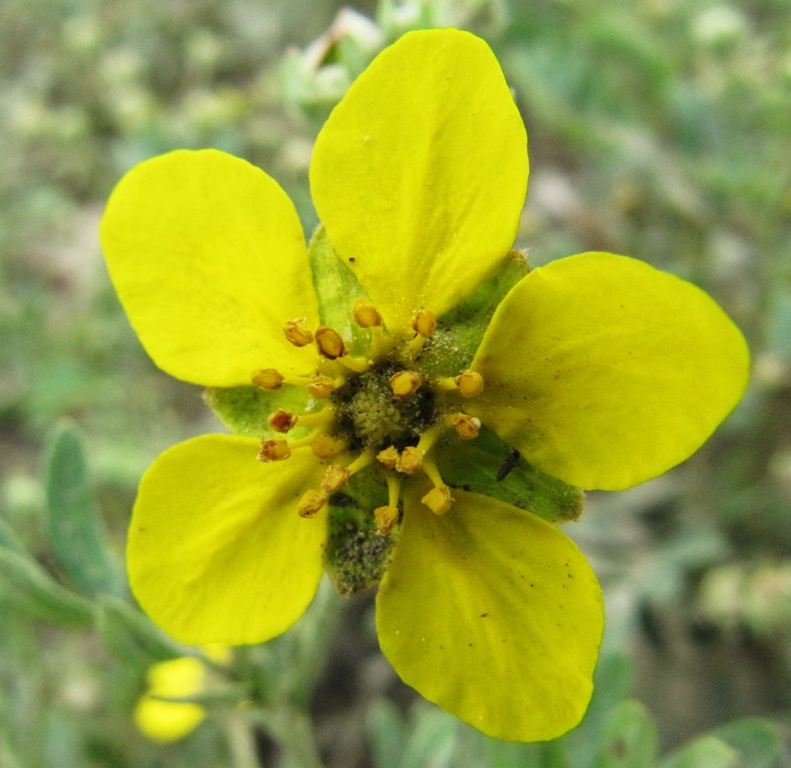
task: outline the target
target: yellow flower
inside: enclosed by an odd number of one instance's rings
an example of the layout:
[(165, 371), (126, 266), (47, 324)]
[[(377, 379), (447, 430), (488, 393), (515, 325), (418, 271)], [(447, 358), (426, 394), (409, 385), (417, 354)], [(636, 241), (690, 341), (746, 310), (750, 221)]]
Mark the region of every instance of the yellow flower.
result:
[[(691, 284), (625, 257), (590, 252), (554, 262), (512, 282), (485, 330), (474, 331), (486, 301), (520, 258), (510, 253), (526, 191), (528, 168), (525, 130), (500, 68), (486, 43), (470, 34), (450, 29), (409, 33), (378, 56), (337, 106), (317, 139), (309, 176), (322, 226), (307, 251), (297, 213), (273, 179), (240, 159), (215, 151), (178, 151), (141, 163), (120, 182), (108, 204), (100, 232), (109, 270), (133, 326), (156, 364), (176, 377), (212, 388), (208, 399), (222, 413), (242, 411), (252, 402), (271, 406), (268, 422), (239, 429), (262, 437), (207, 435), (178, 444), (157, 458), (142, 480), (130, 530), (128, 561), (132, 591), (155, 622), (183, 643), (255, 643), (279, 635), (298, 619), (315, 594), (324, 566), (347, 570), (352, 588), (378, 579), (377, 628), (382, 650), (404, 681), (444, 708), (493, 736), (519, 740), (552, 739), (576, 725), (587, 707), (603, 624), (600, 588), (581, 552), (551, 521), (578, 515), (576, 487), (620, 490), (660, 474), (694, 453), (734, 406), (747, 385), (748, 353), (742, 336), (713, 300)], [(525, 511), (502, 491), (520, 472), (551, 488)], [(364, 516), (374, 533), (360, 541), (342, 538), (349, 515)], [(569, 510), (551, 510), (564, 488), (572, 495)], [(545, 520), (531, 513), (549, 505)]]
[[(148, 669), (146, 677), (147, 689), (137, 702), (134, 711), (134, 720), (139, 730), (152, 741), (164, 743), (178, 740), (188, 735), (204, 720), (207, 711), (200, 704), (182, 701), (168, 701), (168, 699), (185, 699), (205, 693), (207, 686), (207, 671), (205, 665), (198, 657), (185, 656), (154, 664)], [(229, 649), (221, 646), (210, 646), (205, 649), (205, 656), (219, 663), (228, 661), (230, 657)]]

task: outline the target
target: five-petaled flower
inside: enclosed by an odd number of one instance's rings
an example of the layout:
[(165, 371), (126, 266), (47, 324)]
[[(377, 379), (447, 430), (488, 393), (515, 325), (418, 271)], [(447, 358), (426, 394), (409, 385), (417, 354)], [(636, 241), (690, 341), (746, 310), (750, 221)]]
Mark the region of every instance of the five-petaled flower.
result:
[(345, 592), (378, 581), (377, 628), (382, 650), (404, 681), (441, 706), (491, 735), (514, 740), (552, 739), (577, 724), (587, 706), (604, 620), (599, 585), (579, 549), (553, 523), (578, 515), (581, 496), (575, 488), (621, 490), (663, 473), (695, 452), (739, 400), (747, 382), (748, 352), (740, 332), (713, 301), (695, 286), (632, 259), (605, 253), (582, 253), (528, 272), (512, 247), (526, 191), (528, 167), (525, 129), (498, 64), (484, 41), (458, 30), (412, 32), (381, 53), (356, 81), (318, 135), (310, 171), (311, 192), (322, 224), (307, 250), (296, 211), (282, 189), (262, 171), (221, 151), (177, 151), (142, 163), (126, 175), (111, 196), (100, 232), (110, 274), (133, 326), (155, 363), (175, 377), (208, 387), (208, 401), (239, 434), (197, 436), (162, 453), (142, 479), (131, 525), (127, 559), (133, 592), (154, 621), (184, 643), (255, 643), (280, 634), (301, 616), (314, 595), (325, 565)]

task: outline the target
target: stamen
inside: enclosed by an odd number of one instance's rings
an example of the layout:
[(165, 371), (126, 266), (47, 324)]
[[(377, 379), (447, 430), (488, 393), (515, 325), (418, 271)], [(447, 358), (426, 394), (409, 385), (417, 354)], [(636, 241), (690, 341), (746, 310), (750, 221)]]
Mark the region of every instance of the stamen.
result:
[(396, 448), (392, 445), (377, 454), (376, 459), (388, 469), (392, 470), (396, 468), (398, 462), (400, 457)]
[(356, 373), (362, 373), (370, 367), (370, 362), (366, 357), (345, 355), (345, 356), (338, 358), (337, 362), (341, 364), (350, 370)]
[(412, 326), (416, 333), (425, 338), (432, 334), (437, 325), (436, 317), (434, 313), (427, 309), (423, 308), (418, 311), (413, 322)]
[(421, 381), (421, 377), (417, 372), (409, 370), (404, 370), (396, 373), (390, 378), (389, 382), (392, 393), (398, 399), (404, 399), (410, 396), (420, 387)]
[(291, 454), (291, 449), (286, 439), (282, 438), (275, 438), (263, 440), (260, 445), (260, 449), (257, 458), (260, 461), (266, 463), (288, 459)]
[(286, 339), (296, 347), (303, 347), (309, 344), (313, 341), (313, 335), (309, 329), (305, 328), (303, 324), (307, 318), (300, 318), (295, 320), (291, 320), (286, 322), (283, 329)]
[(346, 485), (351, 474), (350, 468), (334, 464), (327, 467), (322, 478), (321, 487), (327, 494), (331, 494)]
[(358, 325), (364, 328), (372, 328), (381, 326), (382, 322), (381, 315), (372, 302), (364, 299), (359, 299), (355, 304), (353, 310), (353, 316)]
[(312, 441), (312, 451), (319, 459), (331, 459), (344, 451), (348, 446), (348, 442), (345, 438), (331, 435), (327, 433), (322, 433)]
[(448, 511), (454, 500), (451, 495), (449, 487), (443, 482), (438, 470), (437, 466), (433, 459), (428, 456), (424, 458), (423, 470), (435, 486), (421, 498), (422, 503), (429, 507), (431, 511), (438, 515), (444, 514)]
[(460, 438), (464, 440), (472, 439), (478, 436), (481, 425), (480, 419), (458, 412), (447, 417), (446, 422), (449, 426), (454, 428)]
[(325, 375), (317, 375), (308, 379), (307, 386), (309, 393), (318, 399), (325, 399), (334, 391), (345, 383), (345, 380), (342, 376), (335, 379)]
[(268, 424), (271, 429), (280, 433), (288, 433), (296, 424), (298, 417), (293, 413), (279, 408), (277, 411), (269, 415), (268, 420)]
[(334, 360), (346, 354), (346, 348), (342, 337), (334, 330), (330, 328), (322, 326), (316, 330), (315, 339), (319, 353), (327, 359)]
[(282, 387), (285, 377), (274, 369), (261, 369), (254, 372), (251, 377), (252, 384), (260, 388), (267, 390), (276, 390)]
[(415, 474), (421, 470), (423, 462), (423, 452), (418, 448), (414, 446), (407, 446), (401, 453), (396, 462), (395, 469), (399, 472), (409, 475)]
[(444, 485), (437, 485), (422, 497), (421, 501), (433, 512), (437, 515), (444, 515), (450, 508), (454, 500), (451, 496), (449, 486)]
[(311, 489), (304, 493), (298, 504), (297, 510), (299, 515), (304, 518), (313, 518), (324, 506), (327, 503), (328, 497), (325, 493)]
[(399, 517), (398, 502), (400, 494), (400, 480), (395, 476), (387, 475), (388, 493), (388, 505), (374, 509), (374, 518), (377, 527), (375, 533), (380, 536), (385, 536), (393, 529)]
[(475, 371), (467, 370), (455, 378), (460, 394), (466, 398), (472, 398), (482, 394), (484, 387), (484, 381), (482, 375)]
[(296, 419), (299, 425), (308, 427), (317, 426), (325, 426), (331, 424), (335, 418), (336, 408), (326, 403), (321, 410), (315, 412), (299, 415)]

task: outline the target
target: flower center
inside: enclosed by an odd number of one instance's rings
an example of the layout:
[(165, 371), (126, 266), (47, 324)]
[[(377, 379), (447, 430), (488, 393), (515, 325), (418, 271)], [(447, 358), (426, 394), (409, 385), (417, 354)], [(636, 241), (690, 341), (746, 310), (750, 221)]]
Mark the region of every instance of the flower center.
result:
[(300, 415), (279, 409), (267, 419), (271, 429), (284, 435), (297, 426), (313, 428), (309, 436), (296, 440), (280, 437), (263, 439), (257, 459), (268, 463), (288, 459), (294, 450), (310, 448), (319, 461), (328, 462), (319, 488), (305, 491), (296, 510), (304, 517), (314, 517), (335, 492), (340, 491), (354, 474), (374, 463), (384, 475), (389, 503), (372, 510), (377, 535), (387, 536), (400, 519), (400, 485), (419, 473), (426, 474), (432, 485), (421, 501), (438, 515), (448, 511), (453, 502), (450, 488), (444, 483), (430, 451), (440, 436), (452, 428), (460, 439), (476, 438), (481, 422), (463, 412), (463, 401), (483, 392), (483, 379), (476, 371), (466, 370), (455, 376), (428, 375), (420, 370), (420, 353), (427, 338), (437, 327), (436, 317), (429, 309), (418, 310), (408, 333), (390, 337), (385, 333), (379, 311), (369, 301), (359, 300), (352, 311), (358, 326), (370, 330), (370, 345), (365, 355), (353, 356), (344, 338), (332, 328), (321, 327), (312, 332), (301, 319), (286, 321), (283, 331), (289, 342), (300, 348), (314, 343), (320, 355), (319, 369), (310, 377), (287, 376), (273, 369), (261, 369), (252, 374), (252, 384), (271, 391), (285, 385), (305, 387), (321, 408)]

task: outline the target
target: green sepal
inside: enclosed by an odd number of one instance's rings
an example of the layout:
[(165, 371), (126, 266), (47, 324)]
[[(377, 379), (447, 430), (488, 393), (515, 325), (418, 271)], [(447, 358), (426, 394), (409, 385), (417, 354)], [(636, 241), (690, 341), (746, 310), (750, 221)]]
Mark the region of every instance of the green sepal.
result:
[(492, 276), (481, 284), (471, 295), (439, 318), (435, 332), (430, 336), (419, 358), (422, 372), (440, 376), (454, 375), (467, 369), (477, 351), (494, 311), (505, 296), (530, 271), (524, 252), (515, 250), (508, 253)]
[[(309, 395), (305, 388), (293, 386), (285, 386), (277, 390), (266, 390), (253, 386), (243, 386), (228, 388), (207, 388), (204, 392), (204, 401), (215, 413), (223, 424), (234, 434), (259, 439), (272, 436), (276, 433), (268, 426), (267, 417), (279, 408), (297, 413), (304, 413)], [(299, 437), (300, 433), (295, 430), (292, 436)]]
[(359, 354), (368, 349), (370, 342), (370, 333), (360, 328), (353, 320), (352, 310), (355, 302), (359, 299), (369, 299), (368, 295), (359, 283), (351, 270), (335, 250), (323, 226), (319, 225), (314, 232), (309, 245), (309, 254), (314, 286), (318, 299), (320, 320), (322, 324), (335, 330), (344, 338), (353, 354)]
[(14, 605), (34, 617), (56, 625), (79, 626), (91, 623), (94, 614), (90, 603), (58, 584), (34, 561), (29, 557), (0, 546), (0, 596), (7, 599)]
[(493, 432), (483, 425), (477, 438), (462, 441), (452, 430), (437, 444), (435, 454), (442, 479), (450, 486), (483, 494), (526, 510), (551, 523), (557, 523), (579, 519), (584, 505), (584, 496), (582, 491), (536, 469)]
[(722, 740), (712, 735), (705, 735), (690, 742), (681, 747), (659, 763), (659, 768), (733, 768), (739, 764), (737, 752)]
[(124, 583), (117, 566), (110, 554), (106, 533), (92, 498), (84, 441), (77, 431), (69, 427), (62, 427), (52, 438), (46, 462), (47, 529), (53, 553), (58, 563), (77, 589), (88, 596), (102, 593), (120, 596), (124, 591)]
[(326, 572), (339, 594), (346, 596), (359, 593), (379, 582), (387, 568), (398, 533), (398, 525), (386, 536), (377, 536), (373, 511), (378, 507), (386, 505), (388, 500), (387, 488), (375, 466), (356, 473), (344, 488), (331, 496), (329, 506), (329, 534), (324, 556)]
[(171, 639), (160, 630), (141, 612), (129, 604), (114, 597), (105, 595), (99, 598), (96, 615), (96, 628), (105, 645), (115, 656), (124, 661), (135, 665), (146, 666), (152, 663), (169, 660), (184, 655), (184, 648)]
[(610, 715), (609, 720), (605, 728), (604, 737), (594, 763), (594, 768), (654, 768), (658, 752), (658, 740), (656, 726), (643, 705), (634, 700), (627, 700), (619, 704)]

